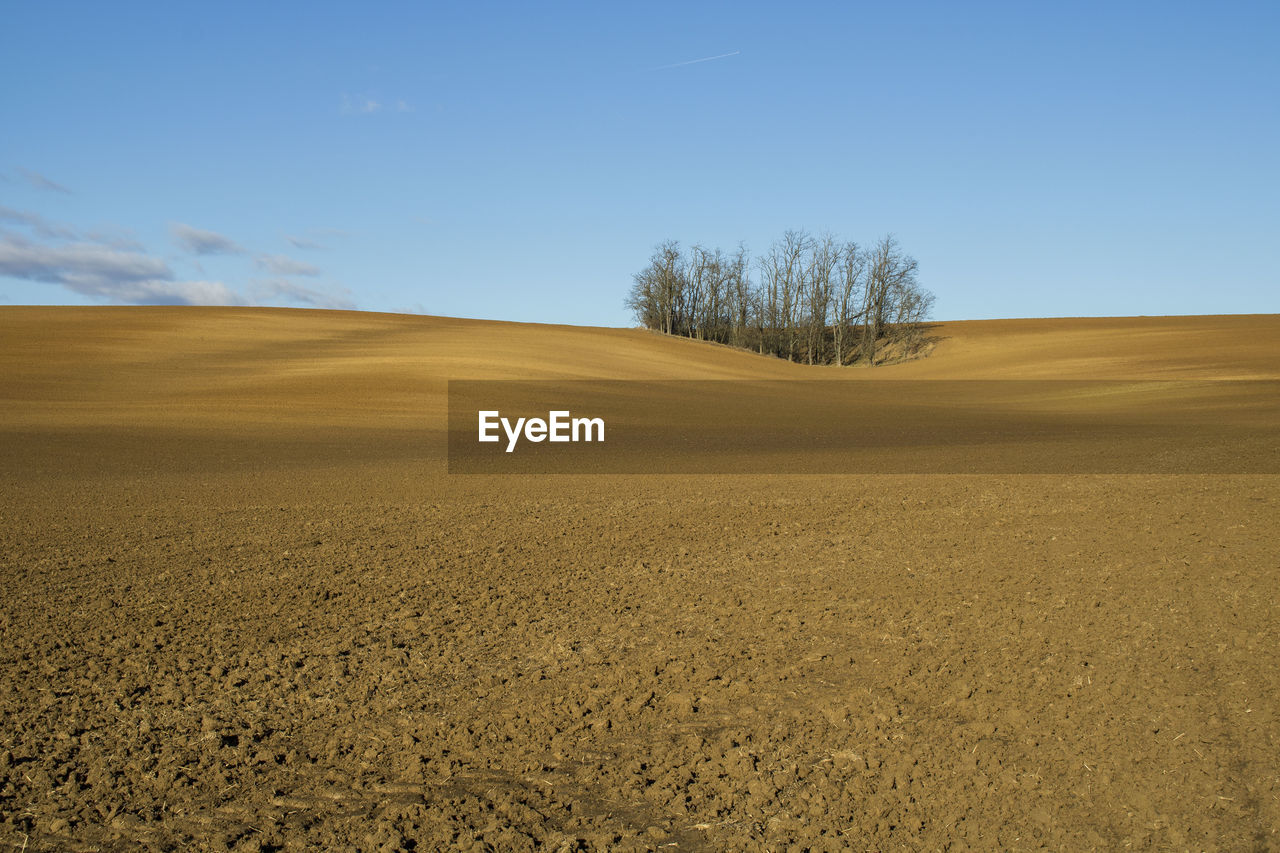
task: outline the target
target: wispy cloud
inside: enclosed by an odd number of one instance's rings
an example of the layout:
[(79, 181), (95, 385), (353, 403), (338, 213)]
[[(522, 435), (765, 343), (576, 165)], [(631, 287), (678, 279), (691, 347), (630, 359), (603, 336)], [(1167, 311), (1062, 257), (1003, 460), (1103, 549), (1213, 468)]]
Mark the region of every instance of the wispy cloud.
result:
[(282, 255), (264, 255), (256, 256), (255, 262), (259, 268), (274, 275), (287, 276), (293, 275), (310, 276), (318, 276), (322, 271), (313, 265)]
[(673, 63), (656, 67), (650, 70), (657, 71), (675, 68), (727, 58), (740, 55), (741, 51), (736, 50), (731, 52), (722, 54)]
[(35, 171), (23, 168), (19, 168), (18, 173), (29, 184), (39, 189), (67, 194), (71, 194), (71, 190), (66, 187)]
[(35, 244), (15, 234), (0, 233), (0, 275), (37, 282), (57, 284), (77, 293), (114, 302), (136, 304), (240, 304), (243, 300), (229, 288), (220, 282), (176, 280), (172, 271), (164, 261), (141, 253), (123, 251), (92, 243), (75, 243), (54, 246)]
[(105, 229), (96, 229), (85, 233), (85, 238), (93, 242), (124, 250), (142, 251), (144, 247), (133, 235), (129, 230), (115, 227), (109, 227)]
[(298, 305), (329, 309), (355, 310), (356, 305), (349, 297), (351, 292), (343, 287), (334, 292), (309, 287), (284, 279), (270, 279), (255, 282), (254, 295), (256, 300), (261, 303), (273, 303), (284, 301)]
[(145, 305), (200, 305), (207, 306), (242, 305), (246, 302), (230, 288), (221, 282), (211, 281), (145, 281), (117, 287), (105, 292), (91, 294), (105, 297), (117, 303)]
[(345, 114), (369, 114), (376, 113), (382, 110), (383, 106), (380, 102), (370, 97), (361, 95), (354, 97), (343, 93), (341, 111)]
[(341, 97), (341, 113), (346, 114), (372, 114), (385, 111), (405, 113), (414, 112), (414, 107), (403, 99), (396, 99), (388, 104), (375, 97), (366, 94), (352, 95), (344, 92)]
[[(342, 287), (298, 284), (287, 277), (318, 277), (322, 272), (318, 267), (285, 255), (260, 253), (252, 256), (254, 266), (271, 277), (250, 281), (246, 292), (205, 278), (198, 256), (219, 255), (248, 255), (250, 251), (226, 235), (177, 222), (169, 224), (173, 240), (189, 254), (181, 259), (180, 267), (193, 275), (178, 275), (166, 260), (148, 253), (129, 233), (111, 229), (86, 231), (48, 220), (36, 213), (0, 206), (0, 277), (54, 285), (102, 301), (123, 304), (232, 305), (272, 304), (335, 309), (355, 309), (350, 292)], [(337, 229), (315, 228), (306, 232), (320, 238), (337, 238), (345, 235)], [(293, 245), (322, 248), (322, 244), (309, 237), (288, 237)]]
[(306, 250), (327, 250), (333, 241), (347, 237), (348, 233), (340, 229), (323, 227), (306, 228), (306, 235), (285, 235), (285, 239), (296, 248)]
[(290, 235), (286, 235), (285, 239), (296, 248), (303, 250), (322, 250), (327, 247), (315, 240), (305, 237)]
[(0, 272), (14, 277), (59, 283), (74, 279), (101, 277), (115, 279), (172, 279), (172, 272), (164, 261), (140, 253), (124, 252), (89, 243), (79, 243), (62, 246), (46, 246), (32, 243), (16, 235), (4, 234), (0, 245)]
[(55, 239), (74, 239), (78, 236), (76, 231), (69, 226), (48, 221), (38, 214), (0, 206), (0, 221), (27, 227), (40, 236)]
[(237, 254), (245, 254), (245, 249), (228, 237), (215, 232), (199, 229), (180, 223), (172, 223), (169, 228), (174, 239), (183, 250), (198, 255)]
[(0, 223), (22, 226), (34, 234), (47, 239), (58, 240), (78, 240), (100, 244), (119, 249), (134, 250), (141, 250), (142, 246), (127, 230), (109, 226), (83, 232), (67, 224), (51, 221), (33, 212), (15, 209), (0, 205)]

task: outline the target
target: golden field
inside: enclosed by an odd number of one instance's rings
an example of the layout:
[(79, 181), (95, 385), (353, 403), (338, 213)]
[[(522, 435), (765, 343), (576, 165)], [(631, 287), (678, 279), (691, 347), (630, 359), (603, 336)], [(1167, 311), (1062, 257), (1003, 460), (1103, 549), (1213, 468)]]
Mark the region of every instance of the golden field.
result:
[[(1280, 316), (1010, 320), (934, 324), (929, 358), (875, 369), (802, 366), (733, 349), (637, 331), (281, 308), (0, 308), (0, 630), (0, 827), (4, 843), (35, 850), (1113, 849), (1267, 850), (1280, 844), (1280, 612), (1280, 486), (1274, 474), (448, 475), (444, 454), (448, 380), (1168, 380), (1189, 385), (1280, 379)], [(1275, 400), (1249, 400), (1255, 381), (1213, 411), (1215, 421), (1256, 418)]]

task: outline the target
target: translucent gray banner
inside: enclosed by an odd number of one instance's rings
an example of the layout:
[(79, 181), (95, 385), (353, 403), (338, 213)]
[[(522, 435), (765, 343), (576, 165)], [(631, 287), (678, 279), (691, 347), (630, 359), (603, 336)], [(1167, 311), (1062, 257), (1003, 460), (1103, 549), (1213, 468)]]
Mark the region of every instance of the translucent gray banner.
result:
[(866, 473), (1280, 473), (1280, 381), (837, 380), (816, 381), (579, 381), (450, 381), (449, 386), (449, 473), (581, 474)]

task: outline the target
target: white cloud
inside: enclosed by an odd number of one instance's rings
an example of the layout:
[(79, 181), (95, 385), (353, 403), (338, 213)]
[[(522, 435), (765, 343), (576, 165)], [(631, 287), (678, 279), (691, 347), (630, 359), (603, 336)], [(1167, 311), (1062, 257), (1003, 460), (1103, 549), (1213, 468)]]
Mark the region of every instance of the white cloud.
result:
[(57, 240), (80, 240), (125, 250), (141, 250), (142, 246), (127, 229), (110, 226), (82, 232), (69, 225), (50, 221), (36, 213), (13, 209), (0, 205), (0, 223), (8, 223), (25, 227), (35, 234), (48, 239)]
[(31, 243), (17, 236), (9, 234), (0, 236), (0, 273), (14, 277), (47, 282), (61, 283), (70, 280), (102, 279), (109, 280), (172, 279), (172, 273), (163, 261), (138, 253), (121, 251), (95, 244), (79, 243), (62, 246), (47, 246)]
[(313, 265), (281, 255), (260, 255), (254, 260), (259, 268), (273, 275), (284, 276), (298, 275), (305, 276), (318, 276), (321, 270)]
[(369, 95), (364, 94), (352, 95), (344, 92), (341, 97), (341, 113), (346, 114), (373, 114), (388, 111), (403, 113), (415, 112), (415, 108), (406, 100), (398, 98), (388, 103)]
[(93, 242), (124, 250), (143, 251), (144, 247), (133, 235), (128, 229), (113, 228), (109, 228), (90, 231), (85, 234), (85, 238)]
[[(249, 298), (221, 281), (207, 280), (198, 260), (206, 255), (249, 254), (244, 247), (223, 234), (176, 222), (169, 225), (174, 241), (188, 253), (181, 266), (194, 277), (180, 279), (164, 259), (148, 254), (128, 232), (100, 230), (86, 232), (42, 218), (39, 214), (0, 206), (0, 276), (54, 285), (102, 301), (126, 304), (226, 305), (279, 304), (335, 309), (355, 309), (349, 290), (339, 287), (305, 286), (287, 277), (322, 275), (318, 267), (285, 255), (259, 254), (253, 256), (254, 266), (273, 277), (251, 282)], [(324, 248), (315, 238), (289, 236), (288, 240), (297, 247)], [(345, 235), (336, 229), (309, 229), (307, 233), (316, 237), (335, 238)]]
[(364, 95), (353, 96), (343, 93), (341, 111), (345, 114), (373, 114), (382, 110), (383, 106), (379, 101)]
[(102, 296), (115, 302), (128, 304), (197, 305), (242, 305), (245, 301), (230, 288), (221, 282), (201, 281), (166, 281), (150, 280), (119, 284), (109, 289), (94, 291), (80, 291), (89, 295)]
[(19, 168), (18, 172), (29, 184), (39, 189), (67, 194), (71, 194), (71, 190), (64, 186), (35, 171), (23, 168)]
[(326, 248), (324, 245), (310, 238), (292, 235), (286, 235), (285, 239), (296, 248), (304, 250), (322, 250)]
[(181, 248), (190, 253), (200, 255), (229, 254), (242, 254), (246, 251), (231, 239), (218, 233), (197, 228), (181, 223), (171, 223), (170, 228), (172, 235)]
[(254, 297), (260, 303), (275, 303), (281, 301), (318, 308), (352, 310), (358, 307), (349, 299), (350, 291), (344, 288), (340, 288), (333, 292), (312, 288), (284, 279), (270, 279), (255, 282)]
[(138, 252), (123, 251), (98, 244), (76, 243), (54, 246), (35, 244), (13, 234), (0, 233), (0, 275), (61, 286), (77, 293), (114, 302), (136, 304), (242, 304), (243, 300), (223, 283), (202, 281), (176, 281), (171, 270), (164, 261)]
[(0, 206), (0, 222), (6, 222), (25, 226), (41, 236), (54, 239), (74, 239), (78, 236), (76, 231), (72, 228), (63, 224), (50, 222), (39, 215), (31, 212), (12, 209), (4, 206)]

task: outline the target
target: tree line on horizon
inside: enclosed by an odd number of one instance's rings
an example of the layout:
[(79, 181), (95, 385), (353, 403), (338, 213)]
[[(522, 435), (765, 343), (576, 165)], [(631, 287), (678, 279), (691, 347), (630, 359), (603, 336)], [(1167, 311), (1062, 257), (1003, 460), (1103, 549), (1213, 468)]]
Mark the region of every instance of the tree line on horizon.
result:
[(924, 326), (935, 297), (918, 283), (918, 261), (905, 253), (891, 234), (867, 248), (825, 234), (815, 237), (802, 230), (788, 230), (754, 264), (758, 277), (751, 277), (752, 261), (744, 244), (731, 254), (697, 245), (685, 248), (672, 239), (656, 246), (647, 266), (636, 274), (626, 303), (643, 327), (668, 334), (721, 343), (810, 364), (876, 364), (878, 357), (908, 358), (920, 351), (925, 343)]

